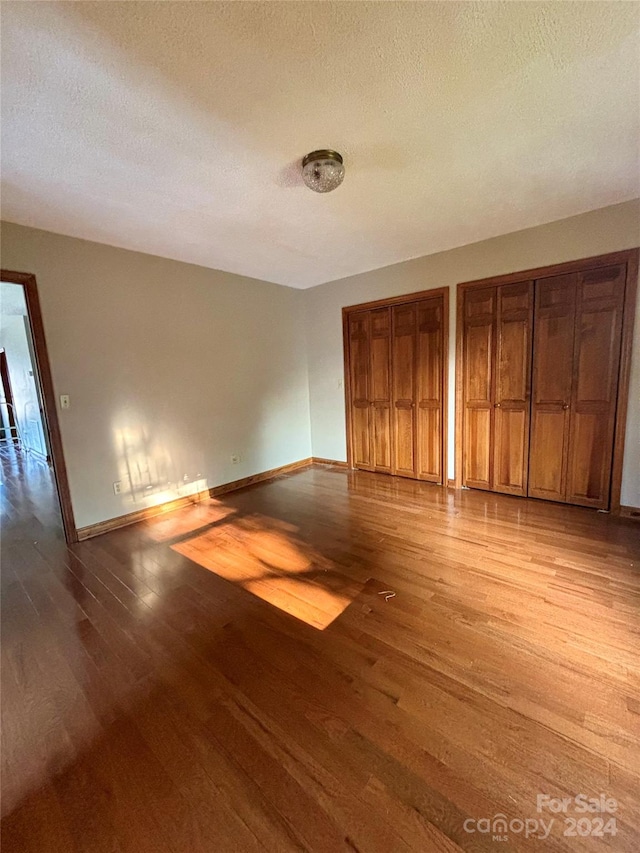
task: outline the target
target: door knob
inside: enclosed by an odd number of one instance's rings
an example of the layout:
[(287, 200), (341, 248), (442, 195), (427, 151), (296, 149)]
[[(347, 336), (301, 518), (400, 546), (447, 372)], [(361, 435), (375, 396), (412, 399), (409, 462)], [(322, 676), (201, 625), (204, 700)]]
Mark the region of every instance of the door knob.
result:
[(569, 409), (569, 404), (567, 403), (563, 403), (562, 407), (564, 411), (565, 410)]
[(494, 407), (497, 408), (501, 408), (501, 403), (497, 402), (495, 404), (494, 402)]

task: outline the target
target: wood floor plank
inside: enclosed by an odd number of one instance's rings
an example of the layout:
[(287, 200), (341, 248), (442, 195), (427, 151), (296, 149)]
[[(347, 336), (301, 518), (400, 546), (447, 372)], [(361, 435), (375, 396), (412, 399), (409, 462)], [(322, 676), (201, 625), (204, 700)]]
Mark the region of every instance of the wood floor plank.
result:
[(65, 545), (48, 468), (10, 450), (2, 452), (2, 718), (3, 852), (194, 853), (250, 851), (359, 851), (363, 853), (496, 850), (491, 834), (467, 830), (481, 818), (538, 819), (536, 796), (606, 795), (619, 801), (616, 836), (566, 838), (561, 815), (543, 842), (511, 830), (501, 850), (636, 851), (640, 845), (640, 532), (635, 523), (582, 509), (473, 491), (457, 492), (409, 480), (317, 466), (69, 547)]

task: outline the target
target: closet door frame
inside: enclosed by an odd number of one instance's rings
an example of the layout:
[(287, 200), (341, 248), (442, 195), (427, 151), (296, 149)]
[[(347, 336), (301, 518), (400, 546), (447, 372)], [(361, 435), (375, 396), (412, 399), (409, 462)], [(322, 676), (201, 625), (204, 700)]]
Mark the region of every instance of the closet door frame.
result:
[(610, 501), (609, 509), (613, 513), (620, 513), (620, 497), (631, 362), (636, 296), (638, 277), (640, 248), (621, 251), (493, 277), (457, 284), (456, 303), (455, 420), (455, 479), (451, 485), (462, 489), (462, 475), (464, 459), (463, 432), (463, 355), (464, 333), (464, 297), (466, 292), (473, 289), (522, 282), (584, 271), (601, 267), (626, 264), (626, 271), (618, 391), (614, 437)]
[(352, 443), (352, 431), (349, 344), (349, 317), (352, 313), (416, 302), (432, 298), (443, 297), (442, 362), (442, 407), (441, 442), (442, 450), (441, 469), (443, 473), (443, 486), (447, 486), (448, 432), (448, 380), (450, 312), (449, 307), (449, 287), (441, 287), (380, 300), (348, 306), (342, 308), (343, 339), (343, 365), (346, 424), (347, 462), (348, 469), (354, 469)]

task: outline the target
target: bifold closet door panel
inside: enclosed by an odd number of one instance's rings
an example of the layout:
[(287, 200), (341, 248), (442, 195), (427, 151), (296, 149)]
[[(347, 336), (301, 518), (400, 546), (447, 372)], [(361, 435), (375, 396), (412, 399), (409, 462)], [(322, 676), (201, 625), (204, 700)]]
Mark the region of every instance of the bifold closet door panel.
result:
[(349, 369), (351, 405), (351, 434), (352, 462), (355, 467), (371, 469), (371, 431), (370, 426), (371, 408), (369, 404), (370, 338), (370, 311), (351, 314), (349, 318)]
[(528, 496), (564, 502), (566, 498), (566, 483), (573, 368), (574, 334), (577, 273), (538, 280), (535, 284), (535, 294), (531, 421)]
[(371, 434), (371, 465), (378, 472), (391, 473), (392, 448), (391, 405), (391, 313), (388, 307), (370, 311), (370, 382)]
[(610, 486), (619, 371), (626, 268), (625, 264), (617, 266), (591, 270), (578, 274), (573, 365), (573, 383), (570, 416), (570, 431), (567, 472), (567, 502), (604, 509), (609, 505)]
[(417, 391), (416, 424), (417, 473), (419, 479), (437, 483), (443, 483), (442, 459), (443, 431), (443, 344), (444, 298), (439, 296), (431, 299), (426, 299), (417, 303), (417, 340), (416, 373)]
[(463, 319), (464, 323), (463, 380), (463, 430), (464, 452), (463, 483), (469, 487), (492, 489), (492, 443), (494, 410), (493, 401), (496, 313), (496, 287), (468, 290), (464, 295)]
[(527, 494), (531, 360), (533, 309), (533, 281), (498, 286), (496, 298), (497, 306), (493, 458), (493, 489), (499, 492), (522, 496)]
[[(614, 445), (616, 436), (621, 376), (624, 315), (634, 296), (626, 292), (628, 263), (635, 265), (634, 253), (618, 253), (562, 266), (568, 273), (544, 276), (558, 269), (539, 270), (536, 280), (517, 280), (514, 274), (501, 284), (500, 279), (459, 285), (461, 367), (457, 373), (460, 380), (462, 435), (462, 482), (464, 486), (603, 509), (609, 509), (613, 479), (617, 490), (619, 469), (614, 469)], [(624, 380), (626, 385), (628, 365), (625, 360)]]
[(392, 338), (393, 342), (392, 361), (393, 407), (392, 407), (394, 447), (392, 473), (412, 477), (416, 477), (415, 455), (415, 398), (416, 380), (415, 376), (417, 335), (416, 330), (416, 302), (394, 306), (392, 310)]

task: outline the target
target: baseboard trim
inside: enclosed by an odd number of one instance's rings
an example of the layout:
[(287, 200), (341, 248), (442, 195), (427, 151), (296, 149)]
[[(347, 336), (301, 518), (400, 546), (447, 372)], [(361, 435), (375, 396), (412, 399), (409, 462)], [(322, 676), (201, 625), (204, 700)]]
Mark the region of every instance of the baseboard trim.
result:
[(209, 498), (217, 498), (250, 486), (269, 481), (281, 476), (316, 465), (323, 465), (348, 469), (347, 462), (316, 457), (310, 457), (234, 481), (216, 486), (204, 491), (169, 501), (164, 503), (83, 527), (77, 530), (78, 540), (83, 541), (131, 525), (154, 518), (162, 514), (181, 509)]
[(153, 518), (165, 513), (174, 511), (199, 502), (209, 497), (209, 490), (196, 493), (175, 499), (153, 506), (77, 529), (78, 540), (82, 541), (134, 524)]
[[(163, 514), (181, 509), (209, 498), (215, 498), (256, 484), (263, 483), (293, 472), (316, 465), (320, 465), (348, 469), (348, 462), (317, 457), (310, 457), (289, 464), (211, 488), (207, 490), (182, 497), (150, 507), (80, 528), (77, 531), (78, 540), (83, 541), (115, 530), (151, 519)], [(640, 522), (640, 507), (628, 506), (620, 506), (619, 516)], [(450, 488), (455, 488), (455, 480), (449, 478), (446, 485)]]
[(310, 467), (313, 463), (313, 459), (310, 457), (305, 459), (263, 472), (228, 483), (213, 487), (209, 491), (209, 496), (213, 498), (253, 485), (271, 480), (279, 476), (284, 475), (305, 468)]
[(305, 459), (234, 481), (216, 486), (201, 492), (179, 498), (78, 529), (77, 534), (80, 542), (118, 529), (151, 519), (165, 513), (177, 510), (210, 498), (216, 498), (258, 483), (262, 483), (301, 469), (311, 467), (314, 460), (310, 457)]
[(622, 506), (621, 504), (619, 511), (620, 517), (627, 518), (640, 522), (640, 507), (630, 506)]
[(344, 461), (334, 460), (325, 458), (317, 457), (313, 457), (313, 464), (324, 465), (346, 469), (348, 468), (348, 463)]

